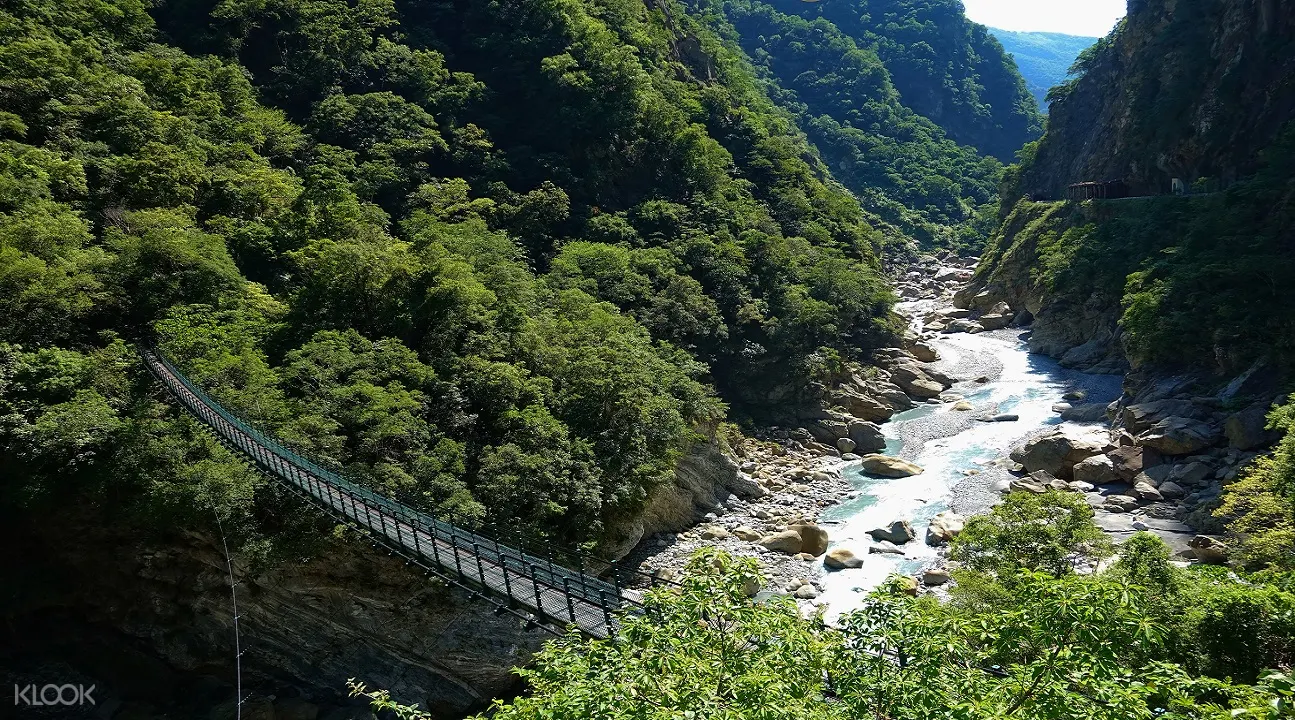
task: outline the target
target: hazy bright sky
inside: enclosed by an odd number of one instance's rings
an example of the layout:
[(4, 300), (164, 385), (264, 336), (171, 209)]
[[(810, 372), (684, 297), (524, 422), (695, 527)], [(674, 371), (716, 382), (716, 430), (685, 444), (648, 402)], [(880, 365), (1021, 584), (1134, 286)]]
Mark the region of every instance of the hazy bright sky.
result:
[(963, 0), (968, 18), (987, 26), (1016, 31), (1055, 32), (1083, 36), (1105, 36), (1126, 12), (1126, 0)]

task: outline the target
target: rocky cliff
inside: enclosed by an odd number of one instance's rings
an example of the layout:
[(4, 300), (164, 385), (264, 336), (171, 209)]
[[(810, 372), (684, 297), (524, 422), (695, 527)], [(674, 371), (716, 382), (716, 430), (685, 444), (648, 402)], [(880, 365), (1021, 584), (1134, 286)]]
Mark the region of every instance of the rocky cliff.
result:
[[(220, 537), (213, 529), (186, 534), (144, 535), (126, 532), (88, 510), (37, 521), (4, 523), (6, 546), (24, 551), (5, 554), (6, 622), (0, 633), (0, 665), (15, 682), (81, 682), (97, 685), (93, 718), (233, 718), (234, 657), (233, 613)], [(355, 540), (332, 539), (309, 558), (251, 564), (243, 554), (235, 556), (243, 661), (244, 718), (264, 720), (340, 720), (373, 716), (346, 697), (346, 679), (354, 677), (432, 711), (439, 717), (457, 717), (517, 688), (511, 668), (524, 662), (549, 635), (537, 630), (526, 631), (512, 615), (498, 616), (454, 590)]]
[(1024, 194), (1058, 198), (1069, 183), (1125, 179), (1134, 195), (1169, 193), (1173, 178), (1208, 189), (1225, 187), (1255, 170), (1258, 153), (1268, 146), (1295, 110), (1295, 3), (1291, 0), (1137, 0), (1130, 3), (1130, 15), (1113, 34), (1080, 59), (1084, 75), (1053, 92), (1048, 131), (1022, 173), (1016, 192), (1003, 196), (1010, 201)]

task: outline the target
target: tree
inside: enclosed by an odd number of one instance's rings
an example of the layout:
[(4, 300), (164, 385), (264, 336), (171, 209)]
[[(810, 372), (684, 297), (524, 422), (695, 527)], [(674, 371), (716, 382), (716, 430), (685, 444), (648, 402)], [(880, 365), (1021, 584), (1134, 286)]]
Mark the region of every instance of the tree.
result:
[(1049, 490), (1043, 494), (1020, 492), (1010, 494), (988, 514), (972, 517), (950, 548), (950, 557), (972, 570), (994, 574), (1003, 583), (1012, 583), (1019, 569), (1046, 572), (1058, 578), (1073, 573), (1076, 562), (1083, 558), (1100, 558), (1109, 552), (1109, 543), (1100, 529), (1093, 522), (1093, 510), (1080, 495)]

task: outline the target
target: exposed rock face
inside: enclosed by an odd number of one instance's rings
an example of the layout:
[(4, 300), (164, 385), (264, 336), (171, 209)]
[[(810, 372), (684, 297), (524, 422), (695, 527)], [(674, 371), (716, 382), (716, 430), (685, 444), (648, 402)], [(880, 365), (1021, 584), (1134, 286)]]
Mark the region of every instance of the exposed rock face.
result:
[(721, 500), (733, 494), (742, 499), (747, 500), (764, 496), (767, 491), (741, 472), (735, 460), (712, 444), (699, 442), (676, 465), (675, 482), (655, 488), (650, 495), (644, 512), (621, 529), (622, 540), (607, 551), (610, 556), (619, 558), (636, 546), (645, 536), (666, 532), (676, 532), (692, 526), (699, 519), (716, 508)]
[(1149, 447), (1165, 455), (1173, 456), (1191, 454), (1214, 445), (1219, 439), (1219, 430), (1208, 423), (1181, 417), (1168, 417), (1159, 421), (1137, 437), (1138, 445)]
[(1256, 404), (1228, 417), (1224, 426), (1224, 432), (1231, 447), (1242, 450), (1249, 450), (1266, 446), (1276, 441), (1279, 437), (1278, 433), (1267, 429), (1267, 419), (1268, 409), (1266, 405)]
[[(242, 646), (244, 692), (251, 692), (263, 717), (315, 712), (331, 718), (354, 704), (346, 696), (346, 678), (356, 677), (439, 714), (460, 716), (517, 687), (511, 668), (524, 663), (549, 635), (526, 629), (514, 615), (494, 616), (489, 604), (469, 601), (467, 596), (358, 541), (333, 541), (321, 530), (325, 547), (315, 557), (254, 566), (235, 556)], [(22, 536), (23, 558), (8, 557), (0, 571), (7, 584), (23, 588), (24, 605), (0, 633), (5, 649), (54, 659), (98, 684), (98, 702), (123, 701), (120, 717), (142, 717), (139, 705), (180, 706), (171, 717), (206, 717), (212, 706), (234, 696), (232, 610), (221, 540), (205, 533), (144, 537), (117, 530), (104, 518), (66, 516), (6, 531)]]
[[(1066, 184), (1088, 180), (1124, 179), (1133, 195), (1170, 193), (1173, 177), (1189, 183), (1201, 177), (1228, 179), (1250, 174), (1259, 151), (1266, 147), (1295, 109), (1295, 88), (1286, 80), (1295, 73), (1295, 60), (1290, 53), (1270, 52), (1272, 39), (1295, 37), (1295, 8), (1289, 0), (1254, 2), (1211, 0), (1187, 4), (1170, 0), (1147, 0), (1131, 7), (1125, 28), (1115, 36), (1113, 49), (1100, 54), (1070, 92), (1050, 105), (1048, 134), (1039, 145), (1035, 161), (1025, 170), (1017, 196), (1031, 194), (1060, 199)], [(1155, 119), (1152, 128), (1139, 116), (1145, 104), (1172, 94), (1191, 99), (1176, 106), (1174, 114)], [(1204, 43), (1182, 44), (1188, 28), (1208, 28)]]
[(862, 469), (868, 474), (886, 477), (901, 478), (919, 474), (924, 471), (921, 467), (899, 458), (877, 454), (872, 454), (861, 457)]

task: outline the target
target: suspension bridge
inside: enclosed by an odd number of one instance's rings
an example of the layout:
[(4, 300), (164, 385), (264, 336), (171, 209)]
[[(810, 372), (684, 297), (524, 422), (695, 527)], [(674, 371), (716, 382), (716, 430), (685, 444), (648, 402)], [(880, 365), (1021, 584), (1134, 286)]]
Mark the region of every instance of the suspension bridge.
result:
[(619, 615), (642, 609), (635, 592), (620, 580), (627, 572), (635, 583), (652, 582), (652, 577), (608, 563), (598, 563), (608, 569), (599, 574), (585, 571), (583, 558), (577, 571), (554, 562), (552, 553), (531, 553), (431, 516), (357, 485), (268, 437), (213, 400), (154, 349), (141, 352), (146, 366), (174, 398), (213, 432), (225, 444), (248, 458), (258, 469), (341, 521), (367, 530), (373, 541), (404, 559), (494, 605), (498, 613), (510, 612), (529, 624), (556, 633), (571, 625), (590, 637), (609, 637), (616, 632)]

